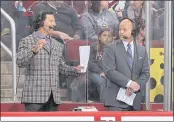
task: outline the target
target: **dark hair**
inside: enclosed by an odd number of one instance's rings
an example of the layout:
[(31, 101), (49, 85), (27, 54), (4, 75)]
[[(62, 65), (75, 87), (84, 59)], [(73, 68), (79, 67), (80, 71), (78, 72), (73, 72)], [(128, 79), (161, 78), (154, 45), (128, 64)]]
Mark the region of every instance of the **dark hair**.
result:
[(142, 18), (140, 18), (137, 23), (137, 26), (142, 29), (145, 29), (146, 25), (145, 24), (145, 20)]
[[(98, 37), (102, 35), (104, 31), (105, 32), (106, 31), (111, 33), (112, 36), (113, 34), (111, 30), (112, 29), (106, 28), (105, 28), (103, 29), (98, 33)], [(97, 52), (102, 50), (101, 43), (99, 39), (98, 38), (97, 48)]]
[(136, 30), (137, 36), (139, 34), (140, 30), (141, 29), (145, 29), (146, 25), (145, 24), (145, 20), (142, 18), (138, 18), (133, 20), (135, 21), (137, 28), (136, 26)]
[(46, 11), (42, 11), (34, 17), (33, 23), (33, 27), (34, 31), (36, 31), (41, 27), (42, 27), (44, 23), (43, 23), (46, 18), (46, 15), (54, 15), (54, 12)]
[(98, 36), (101, 36), (103, 32), (107, 31), (111, 33), (112, 35), (112, 33), (111, 29), (107, 28), (105, 28), (101, 30), (98, 34)]
[(91, 4), (90, 11), (95, 13), (99, 13), (100, 12), (101, 0), (95, 1), (91, 0)]

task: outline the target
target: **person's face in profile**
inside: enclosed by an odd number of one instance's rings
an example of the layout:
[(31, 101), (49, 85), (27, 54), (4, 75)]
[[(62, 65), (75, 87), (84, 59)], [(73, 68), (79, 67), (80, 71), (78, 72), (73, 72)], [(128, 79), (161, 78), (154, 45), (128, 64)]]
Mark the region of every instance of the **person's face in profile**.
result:
[(131, 35), (133, 28), (132, 22), (129, 21), (131, 20), (126, 19), (122, 21), (121, 22), (119, 28), (119, 33), (120, 39), (125, 40), (127, 40), (123, 37), (126, 37), (128, 39), (132, 37), (132, 33)]
[(99, 41), (104, 45), (105, 45), (113, 41), (113, 39), (112, 35), (110, 31), (104, 31), (99, 37)]
[(46, 26), (43, 26), (44, 30), (49, 34), (54, 30), (49, 28), (49, 27), (53, 27), (56, 26), (55, 19), (54, 15), (50, 15), (52, 14), (48, 15), (50, 14), (46, 15), (46, 19), (44, 21), (44, 25)]

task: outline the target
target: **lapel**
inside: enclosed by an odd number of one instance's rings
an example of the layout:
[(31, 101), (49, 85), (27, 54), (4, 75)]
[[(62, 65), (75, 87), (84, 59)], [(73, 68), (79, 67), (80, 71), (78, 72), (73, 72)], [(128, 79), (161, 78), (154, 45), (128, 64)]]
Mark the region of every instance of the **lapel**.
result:
[(122, 53), (126, 61), (130, 71), (132, 71), (131, 66), (130, 67), (129, 63), (126, 50), (125, 49), (123, 42), (120, 40), (118, 40), (119, 47), (118, 45), (119, 50), (122, 52)]
[(137, 67), (138, 61), (138, 54), (139, 50), (138, 45), (134, 43), (134, 55), (133, 64), (133, 68), (132, 66), (133, 73), (136, 73), (136, 69), (139, 67)]
[(51, 52), (52, 55), (55, 50), (55, 43), (53, 38), (51, 38), (50, 46), (51, 45), (50, 47), (52, 48), (50, 48)]
[[(35, 31), (33, 34), (34, 40), (36, 43), (41, 39), (37, 36), (36, 37)], [(46, 44), (42, 47), (49, 53), (50, 53), (49, 45), (47, 44)]]

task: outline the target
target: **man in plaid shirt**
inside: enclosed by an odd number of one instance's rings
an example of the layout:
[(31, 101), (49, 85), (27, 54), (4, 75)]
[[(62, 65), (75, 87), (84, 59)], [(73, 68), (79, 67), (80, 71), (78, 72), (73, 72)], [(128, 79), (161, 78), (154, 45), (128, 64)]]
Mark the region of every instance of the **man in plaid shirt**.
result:
[(57, 111), (57, 107), (61, 102), (60, 97), (61, 99), (59, 84), (59, 73), (60, 73), (64, 75), (76, 75), (80, 72), (83, 67), (79, 66), (75, 67), (71, 67), (65, 64), (62, 54), (63, 50), (63, 45), (61, 44), (50, 36), (51, 32), (53, 31), (53, 27), (56, 25), (55, 22), (54, 13), (52, 12), (43, 11), (43, 12), (37, 15), (35, 19), (33, 24), (35, 31), (30, 35), (22, 39), (20, 42), (17, 54), (17, 63), (20, 68), (24, 68), (25, 66), (25, 80), (22, 97), (22, 101), (25, 105), (25, 110), (28, 111)]

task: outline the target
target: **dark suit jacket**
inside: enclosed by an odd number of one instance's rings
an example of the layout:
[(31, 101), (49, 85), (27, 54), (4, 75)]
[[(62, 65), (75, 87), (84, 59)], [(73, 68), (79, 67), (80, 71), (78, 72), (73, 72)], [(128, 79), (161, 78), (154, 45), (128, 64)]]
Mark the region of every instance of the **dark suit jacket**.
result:
[(140, 106), (141, 102), (142, 92), (145, 88), (145, 85), (148, 80), (150, 76), (149, 69), (149, 65), (147, 52), (145, 48), (145, 47), (137, 45), (134, 44), (134, 52), (133, 69), (131, 70), (129, 65), (128, 63), (127, 54), (123, 43), (121, 40), (117, 40), (110, 44), (104, 51), (103, 61), (103, 65), (104, 71), (106, 76), (110, 81), (108, 85), (107, 96), (105, 103), (106, 106), (115, 106), (123, 108), (127, 108), (129, 106), (128, 105), (122, 102), (116, 100), (116, 97), (119, 90), (122, 86), (122, 88), (126, 88), (126, 86), (129, 80), (132, 80), (137, 82), (140, 86), (141, 87), (139, 92), (136, 92), (136, 97), (133, 104), (133, 108), (136, 110), (140, 110)]

